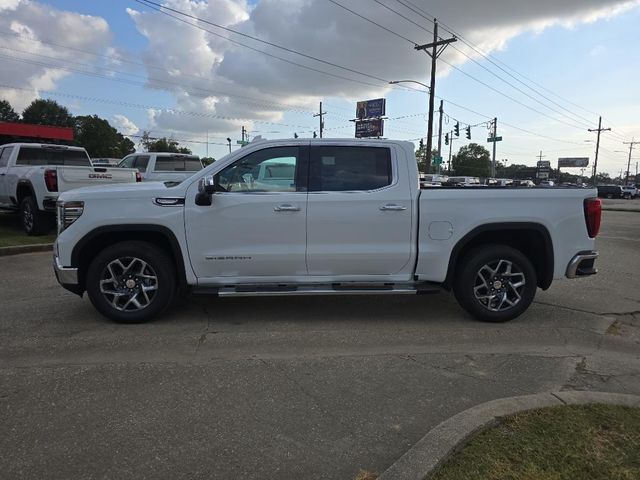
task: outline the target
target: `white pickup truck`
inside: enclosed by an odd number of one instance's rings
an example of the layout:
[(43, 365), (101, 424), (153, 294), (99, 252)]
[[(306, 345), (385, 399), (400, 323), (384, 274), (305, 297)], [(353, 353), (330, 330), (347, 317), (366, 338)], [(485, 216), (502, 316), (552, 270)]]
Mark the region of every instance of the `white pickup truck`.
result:
[(132, 154), (124, 158), (118, 165), (120, 168), (135, 168), (140, 172), (143, 181), (166, 181), (179, 183), (203, 168), (203, 164), (198, 156), (186, 154), (146, 152)]
[[(211, 293), (221, 296), (384, 294), (418, 294), (452, 289), (461, 306), (481, 321), (505, 321), (520, 315), (531, 303), (538, 288), (548, 289), (554, 278), (587, 276), (595, 273), (595, 238), (600, 226), (601, 205), (595, 190), (564, 188), (551, 189), (498, 187), (420, 189), (413, 143), (382, 140), (325, 139), (268, 141), (253, 143), (226, 156), (175, 187), (154, 183), (76, 190), (62, 195), (58, 207), (59, 235), (54, 247), (54, 269), (61, 286), (82, 296), (85, 290), (97, 311), (118, 322), (141, 322), (163, 313), (178, 292)], [(277, 182), (255, 181), (266, 178), (265, 165), (274, 167)]]
[(0, 145), (0, 209), (20, 212), (24, 229), (30, 235), (42, 235), (52, 226), (57, 199), (60, 193), (76, 188), (101, 184), (134, 182), (142, 180), (136, 171), (92, 166), (90, 159), (84, 148), (59, 145), (20, 143)]

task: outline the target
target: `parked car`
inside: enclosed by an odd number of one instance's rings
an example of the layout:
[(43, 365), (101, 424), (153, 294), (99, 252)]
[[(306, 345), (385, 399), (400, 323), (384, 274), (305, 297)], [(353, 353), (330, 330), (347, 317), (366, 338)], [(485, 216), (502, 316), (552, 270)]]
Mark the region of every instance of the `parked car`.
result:
[(23, 228), (28, 235), (42, 235), (53, 225), (56, 208), (56, 202), (60, 193), (81, 187), (113, 183), (134, 183), (141, 179), (132, 168), (127, 170), (93, 166), (87, 153), (84, 148), (59, 145), (20, 143), (13, 143), (0, 146), (0, 208), (21, 213)]
[(143, 181), (160, 181), (181, 182), (203, 168), (203, 164), (198, 156), (186, 154), (155, 152), (131, 154), (125, 158), (117, 165), (122, 168), (134, 168), (138, 170), (142, 176)]
[(420, 186), (423, 188), (436, 187), (440, 187), (445, 184), (449, 181), (449, 177), (445, 175), (431, 174), (420, 174)]
[(121, 161), (121, 159), (117, 158), (91, 158), (91, 162), (93, 166), (117, 166)]
[(622, 187), (618, 185), (599, 185), (597, 187), (598, 197), (612, 199), (619, 199), (624, 198), (624, 193)]
[(544, 180), (539, 183), (540, 188), (541, 187), (554, 187), (555, 185), (554, 181), (550, 180)]
[(525, 187), (535, 187), (535, 183), (531, 180), (514, 180), (514, 186)]
[(623, 194), (624, 197), (628, 199), (635, 199), (638, 195), (638, 191), (637, 187), (633, 186), (622, 186)]
[[(548, 289), (555, 278), (595, 275), (595, 237), (599, 231), (601, 203), (593, 189), (563, 189), (534, 193), (517, 189), (447, 188), (420, 189), (414, 146), (411, 142), (355, 139), (319, 140), (286, 139), (250, 144), (219, 160), (177, 186), (155, 183), (76, 190), (62, 194), (59, 209), (59, 234), (54, 247), (54, 269), (61, 286), (79, 295), (86, 291), (96, 310), (116, 321), (129, 323), (150, 320), (168, 308), (177, 292), (208, 293), (226, 297), (284, 295), (415, 294), (452, 290), (461, 306), (479, 320), (502, 322), (522, 314), (533, 301), (537, 288)], [(294, 164), (276, 186), (246, 181), (245, 174), (261, 169), (263, 164)]]
[(470, 186), (480, 186), (482, 185), (478, 177), (471, 177), (461, 176), (459, 177), (449, 177), (448, 184), (455, 186), (461, 186), (465, 187)]

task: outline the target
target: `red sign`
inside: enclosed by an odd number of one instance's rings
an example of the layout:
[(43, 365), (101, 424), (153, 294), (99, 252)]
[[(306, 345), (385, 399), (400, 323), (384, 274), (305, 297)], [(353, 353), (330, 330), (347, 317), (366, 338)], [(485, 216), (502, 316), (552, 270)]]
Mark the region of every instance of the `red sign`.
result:
[(0, 122), (0, 135), (16, 137), (33, 138), (52, 140), (56, 140), (73, 141), (74, 137), (73, 128), (65, 127), (60, 127), (20, 123), (8, 122)]

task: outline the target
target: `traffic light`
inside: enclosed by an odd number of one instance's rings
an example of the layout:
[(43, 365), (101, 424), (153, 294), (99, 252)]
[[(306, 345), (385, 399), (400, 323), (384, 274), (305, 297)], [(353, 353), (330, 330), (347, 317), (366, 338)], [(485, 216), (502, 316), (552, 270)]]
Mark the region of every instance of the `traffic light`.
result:
[(471, 139), (471, 126), (468, 126), (466, 129), (466, 137), (467, 139)]
[(424, 149), (424, 140), (422, 139), (420, 139), (419, 144), (419, 149), (422, 150)]
[(459, 137), (459, 122), (456, 122), (456, 123), (454, 127), (454, 133), (456, 137)]
[(449, 145), (449, 135), (447, 132), (445, 135), (445, 145)]
[(315, 130), (313, 133), (313, 138), (317, 138), (317, 134)]

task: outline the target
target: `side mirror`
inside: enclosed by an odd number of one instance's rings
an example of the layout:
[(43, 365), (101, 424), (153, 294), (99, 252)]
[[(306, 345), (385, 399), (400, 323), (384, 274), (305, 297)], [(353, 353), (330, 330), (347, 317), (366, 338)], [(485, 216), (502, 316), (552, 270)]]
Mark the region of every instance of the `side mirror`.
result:
[(216, 183), (214, 175), (207, 175), (201, 179), (199, 183), (198, 188), (199, 193), (208, 195), (212, 195), (216, 190)]
[(212, 203), (212, 196), (216, 189), (215, 181), (215, 177), (212, 175), (208, 175), (200, 179), (198, 186), (198, 193), (195, 200), (196, 205), (201, 206), (210, 206)]

